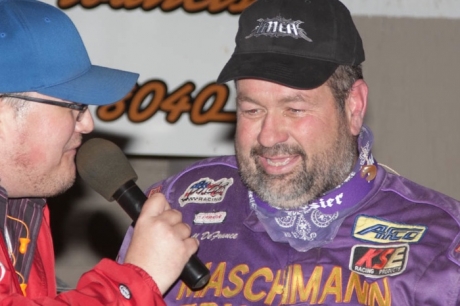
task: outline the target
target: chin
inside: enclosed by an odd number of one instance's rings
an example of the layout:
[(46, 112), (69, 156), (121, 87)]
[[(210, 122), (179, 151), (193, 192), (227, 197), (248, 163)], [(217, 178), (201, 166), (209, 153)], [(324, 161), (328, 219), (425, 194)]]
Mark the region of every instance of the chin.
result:
[(72, 179), (68, 179), (59, 181), (55, 183), (52, 189), (51, 187), (48, 193), (43, 196), (46, 197), (53, 197), (62, 194), (72, 187), (75, 181), (75, 177)]
[(47, 197), (60, 195), (66, 191), (74, 185), (76, 178), (76, 168), (74, 163), (73, 162), (67, 167), (66, 168), (66, 172), (62, 171), (54, 176), (58, 179), (51, 182), (50, 183), (49, 194)]

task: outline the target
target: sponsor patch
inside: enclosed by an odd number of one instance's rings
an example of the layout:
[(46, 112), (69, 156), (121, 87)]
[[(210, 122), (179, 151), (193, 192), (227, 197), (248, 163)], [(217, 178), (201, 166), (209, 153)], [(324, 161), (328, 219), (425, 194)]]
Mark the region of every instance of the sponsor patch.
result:
[(160, 185), (156, 187), (152, 189), (151, 189), (148, 195), (148, 197), (152, 196), (154, 194), (160, 193), (162, 189), (162, 185)]
[(377, 243), (393, 243), (397, 242), (408, 243), (414, 243), (419, 241), (427, 230), (427, 226), (403, 224), (391, 222), (378, 218), (361, 215), (356, 218), (353, 230), (353, 237), (357, 239)]
[(223, 211), (219, 211), (221, 212), (204, 212), (196, 213), (194, 219), (194, 224), (211, 224), (222, 223), (225, 219), (227, 215), (227, 212)]
[(400, 245), (371, 246), (361, 245), (357, 245), (352, 248), (350, 258), (350, 264), (349, 266), (350, 270), (362, 275), (372, 278), (378, 278), (397, 275), (402, 273), (406, 268), (409, 250), (409, 244), (402, 244)]
[(182, 208), (189, 203), (208, 204), (213, 204), (221, 202), (225, 197), (225, 195), (228, 189), (233, 183), (233, 178), (223, 178), (216, 181), (210, 178), (200, 178), (200, 179), (192, 183), (179, 198), (179, 203)]

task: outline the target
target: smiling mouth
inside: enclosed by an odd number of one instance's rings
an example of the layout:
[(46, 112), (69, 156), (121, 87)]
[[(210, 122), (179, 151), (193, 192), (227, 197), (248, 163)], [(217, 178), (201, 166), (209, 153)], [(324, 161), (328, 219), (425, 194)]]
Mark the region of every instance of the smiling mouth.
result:
[(290, 158), (286, 158), (282, 160), (278, 159), (274, 160), (267, 158), (266, 157), (267, 164), (271, 166), (284, 166), (288, 164), (290, 160)]

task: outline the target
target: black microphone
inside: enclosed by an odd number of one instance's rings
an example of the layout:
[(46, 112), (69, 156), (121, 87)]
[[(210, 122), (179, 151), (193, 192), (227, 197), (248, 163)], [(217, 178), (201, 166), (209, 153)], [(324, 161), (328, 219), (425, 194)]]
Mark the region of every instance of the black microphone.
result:
[[(147, 198), (135, 182), (137, 179), (137, 175), (125, 155), (119, 147), (113, 143), (107, 140), (99, 138), (92, 138), (84, 143), (77, 152), (76, 159), (77, 170), (82, 179), (96, 191), (109, 201), (116, 200), (133, 221), (133, 226), (139, 216), (141, 209)], [(210, 277), (210, 273), (208, 269), (200, 260), (196, 255), (192, 255), (181, 273), (180, 278), (190, 289), (195, 290), (203, 288), (208, 282)]]

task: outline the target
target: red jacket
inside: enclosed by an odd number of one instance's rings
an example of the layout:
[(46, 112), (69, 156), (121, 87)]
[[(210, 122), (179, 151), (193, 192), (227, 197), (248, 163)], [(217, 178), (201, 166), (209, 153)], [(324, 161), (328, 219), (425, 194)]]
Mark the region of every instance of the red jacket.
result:
[(8, 250), (4, 238), (0, 237), (0, 305), (82, 305), (86, 306), (109, 305), (165, 305), (160, 292), (152, 278), (143, 270), (133, 265), (125, 264), (120, 264), (108, 259), (104, 259), (91, 270), (87, 272), (80, 278), (76, 289), (56, 295), (56, 286), (54, 253), (50, 227), (48, 206), (45, 206), (43, 219), (37, 241), (37, 246), (26, 290), (26, 297), (23, 296), (15, 270), (8, 254)]

